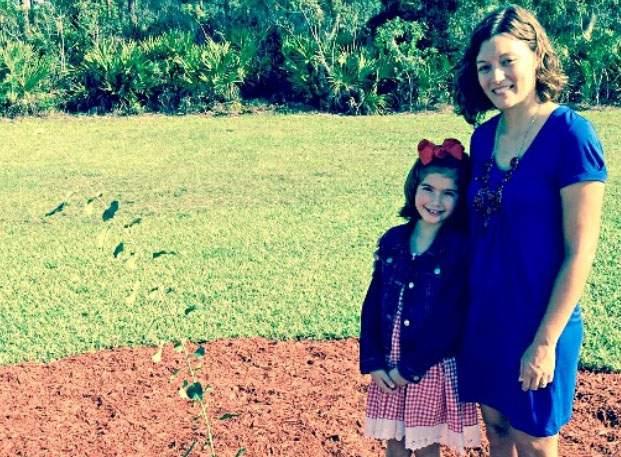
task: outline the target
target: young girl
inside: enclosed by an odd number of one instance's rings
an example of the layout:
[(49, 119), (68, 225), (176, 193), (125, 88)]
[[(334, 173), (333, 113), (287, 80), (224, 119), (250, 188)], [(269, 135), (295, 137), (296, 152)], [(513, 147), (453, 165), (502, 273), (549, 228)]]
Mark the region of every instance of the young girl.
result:
[(365, 433), (371, 437), (387, 440), (387, 456), (440, 456), (440, 444), (444, 444), (463, 454), (466, 447), (481, 445), (476, 405), (460, 403), (457, 388), (457, 371), (454, 355), (458, 347), (466, 303), (467, 263), (465, 239), (461, 232), (464, 212), (463, 195), (469, 177), (469, 162), (461, 142), (447, 138), (440, 146), (423, 139), (418, 146), (419, 157), (408, 174), (404, 187), (405, 203), (399, 214), (409, 222), (389, 229), (379, 240), (371, 283), (362, 307), (360, 345), (360, 366), (362, 374), (370, 374), (372, 379), (368, 392)]

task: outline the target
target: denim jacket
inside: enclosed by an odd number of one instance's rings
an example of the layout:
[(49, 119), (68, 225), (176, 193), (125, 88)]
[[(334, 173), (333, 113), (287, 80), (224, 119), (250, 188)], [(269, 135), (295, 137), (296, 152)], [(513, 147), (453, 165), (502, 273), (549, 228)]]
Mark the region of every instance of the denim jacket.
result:
[(408, 223), (390, 229), (380, 238), (376, 252), (372, 279), (362, 307), (360, 341), (360, 369), (363, 375), (379, 369), (389, 370), (388, 357), (391, 347), (392, 330), (401, 294), (402, 308), (400, 327), (400, 359), (397, 367), (401, 375), (410, 382), (418, 382), (430, 367), (447, 357), (454, 356), (458, 348), (467, 304), (467, 253), (465, 236), (449, 226), (442, 227), (429, 249), (414, 259), (410, 253), (410, 237), (415, 223)]

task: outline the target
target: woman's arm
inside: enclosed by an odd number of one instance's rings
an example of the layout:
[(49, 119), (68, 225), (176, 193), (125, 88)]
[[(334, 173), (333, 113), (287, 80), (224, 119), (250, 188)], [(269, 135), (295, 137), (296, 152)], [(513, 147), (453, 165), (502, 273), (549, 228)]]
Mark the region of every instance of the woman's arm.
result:
[(555, 351), (558, 340), (583, 292), (595, 255), (601, 222), (601, 215), (604, 191), (604, 184), (598, 181), (577, 182), (561, 189), (563, 220), (563, 230), (565, 249), (565, 257), (555, 281), (547, 309), (532, 343), (525, 352), (521, 360), (520, 375), (522, 390), (536, 390), (544, 387), (552, 381), (555, 365)]

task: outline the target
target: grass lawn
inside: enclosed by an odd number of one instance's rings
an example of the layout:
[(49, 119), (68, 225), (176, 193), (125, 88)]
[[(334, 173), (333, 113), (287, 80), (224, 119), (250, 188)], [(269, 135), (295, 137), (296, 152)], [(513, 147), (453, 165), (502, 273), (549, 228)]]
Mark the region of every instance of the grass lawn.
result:
[[(122, 118), (64, 117), (0, 122), (0, 134), (0, 255), (3, 263), (0, 278), (0, 365), (28, 360), (47, 361), (72, 354), (119, 346), (154, 344), (183, 336), (195, 340), (258, 335), (273, 338), (339, 338), (357, 335), (360, 304), (368, 282), (376, 237), (397, 222), (404, 176), (415, 155), (416, 144), (423, 136), (436, 141), (451, 135), (467, 142), (471, 129), (463, 120), (451, 114), (412, 115), (358, 118), (321, 115), (261, 115), (238, 117), (138, 117)], [(585, 112), (595, 125), (606, 148), (610, 176), (599, 255), (583, 301), (588, 330), (582, 362), (586, 366), (621, 370), (621, 184), (621, 109)], [(121, 204), (115, 218), (103, 223), (101, 213), (115, 199)], [(64, 210), (46, 218), (45, 214), (64, 201)], [(115, 259), (112, 251), (123, 240), (125, 250)], [(154, 251), (175, 252), (153, 259)], [(184, 311), (191, 305), (197, 309), (186, 318)], [(102, 195), (89, 205), (86, 199)], [(124, 229), (138, 217), (142, 221)]]

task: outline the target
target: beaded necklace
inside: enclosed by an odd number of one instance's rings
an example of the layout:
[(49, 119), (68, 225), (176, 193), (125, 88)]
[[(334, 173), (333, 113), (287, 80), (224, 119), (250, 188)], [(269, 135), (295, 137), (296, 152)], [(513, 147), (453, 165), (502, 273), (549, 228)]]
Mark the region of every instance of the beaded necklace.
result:
[(503, 195), (505, 186), (509, 183), (519, 165), (521, 157), (525, 151), (526, 141), (531, 131), (538, 113), (538, 109), (532, 116), (522, 138), (522, 142), (520, 148), (515, 156), (510, 159), (510, 168), (504, 172), (503, 176), (497, 188), (492, 190), (490, 183), (491, 172), (495, 165), (495, 159), (499, 141), (500, 122), (505, 118), (501, 117), (496, 127), (493, 150), (490, 157), (483, 166), (483, 171), (481, 175), (474, 178), (475, 181), (480, 183), (480, 187), (474, 196), (473, 202), (473, 206), (476, 212), (481, 215), (483, 228), (487, 228), (492, 217), (495, 213), (499, 211), (502, 205)]

